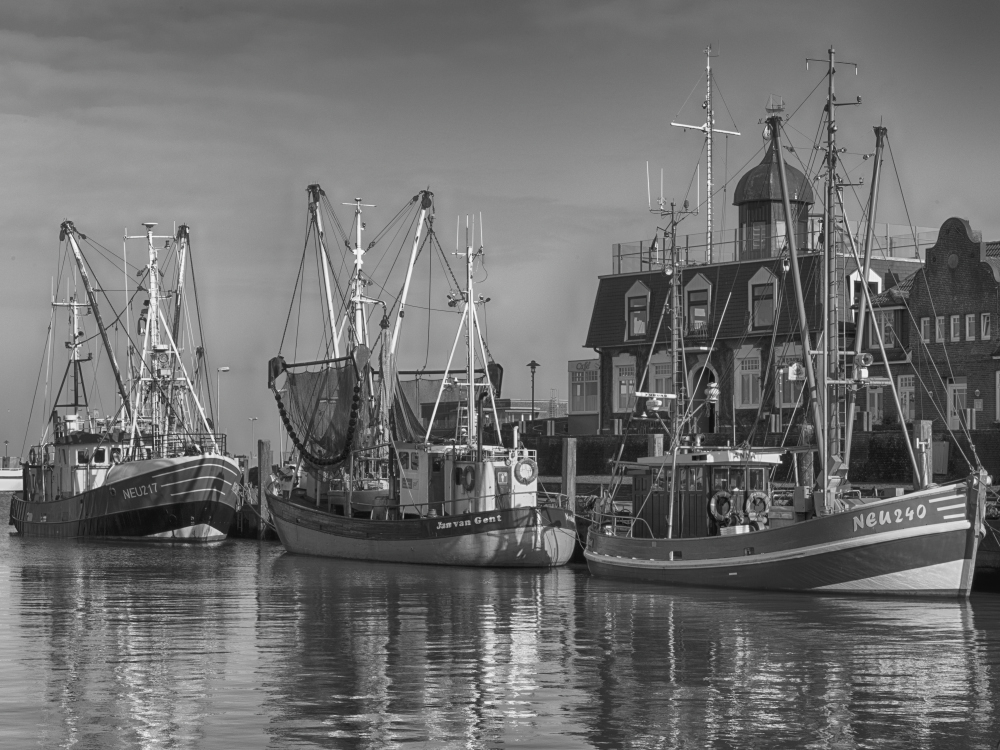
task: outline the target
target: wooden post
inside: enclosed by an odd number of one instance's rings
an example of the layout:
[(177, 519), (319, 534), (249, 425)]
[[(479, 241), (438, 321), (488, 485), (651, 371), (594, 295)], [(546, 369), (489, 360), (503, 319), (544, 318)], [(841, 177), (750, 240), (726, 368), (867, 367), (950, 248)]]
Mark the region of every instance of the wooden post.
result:
[(913, 424), (913, 447), (919, 472), (915, 471), (913, 475), (913, 486), (915, 490), (923, 489), (929, 486), (933, 478), (932, 427), (932, 420), (915, 420)]
[(577, 457), (577, 438), (573, 437), (563, 438), (562, 470), (562, 489), (567, 498), (567, 502), (569, 510), (575, 510), (576, 504), (576, 479)]
[(258, 443), (258, 458), (257, 462), (258, 472), (258, 486), (257, 490), (258, 496), (258, 538), (263, 539), (266, 529), (267, 506), (266, 502), (265, 485), (269, 478), (272, 466), (272, 457), (270, 441), (261, 439)]
[(663, 456), (664, 446), (664, 435), (660, 433), (647, 435), (647, 455), (650, 457), (659, 457)]

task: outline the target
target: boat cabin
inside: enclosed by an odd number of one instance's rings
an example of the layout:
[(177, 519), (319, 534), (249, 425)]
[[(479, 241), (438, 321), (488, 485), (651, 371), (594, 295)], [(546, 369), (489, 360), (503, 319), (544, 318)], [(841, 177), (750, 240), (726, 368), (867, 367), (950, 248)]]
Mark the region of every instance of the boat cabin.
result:
[(469, 452), (454, 446), (419, 446), (415, 444), (396, 443), (399, 506), (404, 515), (453, 515), (519, 507), (535, 507), (537, 492), (537, 467), (535, 451), (524, 449), (515, 450), (483, 448), (481, 460)]
[[(770, 482), (771, 471), (781, 462), (780, 454), (754, 450), (682, 448), (676, 458), (676, 469), (673, 538), (695, 538), (748, 531), (767, 527), (773, 491)], [(632, 476), (632, 514), (634, 518), (633, 536), (647, 538), (667, 538), (673, 455), (642, 457), (630, 466), (629, 472)]]

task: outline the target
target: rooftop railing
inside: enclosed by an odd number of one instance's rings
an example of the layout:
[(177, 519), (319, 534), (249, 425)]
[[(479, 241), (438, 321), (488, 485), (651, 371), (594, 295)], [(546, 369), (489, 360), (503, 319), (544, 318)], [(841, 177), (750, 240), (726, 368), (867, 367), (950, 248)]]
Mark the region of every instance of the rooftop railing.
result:
[[(740, 237), (740, 230), (720, 230), (712, 233), (711, 248), (707, 233), (677, 235), (677, 261), (680, 266), (695, 266), (779, 257), (786, 252), (786, 241), (783, 235), (761, 238), (751, 238), (746, 231)], [(927, 248), (935, 244), (938, 234), (938, 229), (889, 224), (876, 224), (872, 247), (873, 258), (918, 259), (923, 260)], [(612, 244), (612, 275), (661, 270), (671, 262), (670, 236), (655, 239)], [(803, 252), (812, 252), (822, 248), (823, 236), (819, 228), (798, 235), (797, 247)], [(850, 221), (848, 225), (860, 255), (864, 239), (858, 236), (858, 225)], [(842, 235), (837, 251), (851, 257), (851, 247), (847, 236)]]

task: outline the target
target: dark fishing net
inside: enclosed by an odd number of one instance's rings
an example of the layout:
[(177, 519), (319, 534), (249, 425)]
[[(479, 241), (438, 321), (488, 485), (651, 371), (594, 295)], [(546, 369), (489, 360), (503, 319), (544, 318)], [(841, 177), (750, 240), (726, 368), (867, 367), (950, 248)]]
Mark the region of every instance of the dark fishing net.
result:
[(350, 357), (307, 365), (286, 365), (282, 360), (276, 363), (272, 360), (272, 370), (269, 379), (272, 388), (279, 373), (284, 371), (285, 381), (281, 388), (274, 391), (279, 401), (279, 411), (289, 433), (296, 445), (312, 463), (329, 465), (346, 459), (358, 435), (366, 429), (364, 414), (358, 407), (364, 396), (363, 383), (359, 380), (355, 363)]

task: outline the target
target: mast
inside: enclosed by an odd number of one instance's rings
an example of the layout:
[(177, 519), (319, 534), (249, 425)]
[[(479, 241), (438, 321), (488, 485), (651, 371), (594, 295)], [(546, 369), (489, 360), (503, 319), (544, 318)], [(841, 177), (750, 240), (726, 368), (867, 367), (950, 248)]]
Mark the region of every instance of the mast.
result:
[[(875, 126), (874, 130), (876, 139), (872, 179), (868, 208), (863, 256), (863, 268), (859, 268), (860, 281), (863, 290), (855, 320), (854, 368), (858, 368), (858, 361), (862, 351), (867, 310), (865, 289), (867, 289), (871, 258), (871, 252), (875, 218), (878, 198), (884, 140), (888, 130), (882, 126)], [(853, 434), (853, 424), (856, 410), (857, 390), (852, 388), (848, 395), (848, 404), (845, 430), (844, 465), (849, 466)], [(877, 325), (873, 314), (873, 323)]]
[(472, 238), (470, 239), (468, 233), (468, 219), (467, 217), (466, 282), (466, 305), (467, 313), (466, 317), (468, 404), (468, 429), (467, 444), (470, 451), (475, 447), (476, 423), (475, 394), (474, 360), (475, 350), (474, 344), (475, 338), (474, 304), (472, 284), (473, 267), (475, 255), (473, 249), (475, 226), (475, 216), (472, 220)]
[[(106, 328), (103, 322), (82, 254), (76, 240), (77, 231), (72, 222), (67, 220), (61, 224), (61, 235), (65, 236), (69, 241), (92, 309), (115, 377), (117, 386), (127, 415), (131, 418), (132, 406), (119, 369), (113, 348), (110, 342)], [(75, 341), (76, 327), (74, 327), (74, 343)]]
[(351, 304), (353, 315), (353, 332), (352, 340), (355, 346), (368, 346), (368, 336), (363, 307), (364, 301), (364, 281), (362, 273), (365, 251), (361, 244), (361, 234), (365, 226), (362, 221), (362, 207), (375, 207), (375, 204), (363, 204), (361, 198), (356, 198), (354, 202), (342, 204), (355, 206), (355, 214), (356, 234), (355, 245), (352, 252), (355, 257), (351, 291)]
[[(821, 470), (826, 477), (827, 469), (825, 445), (826, 433), (820, 428), (823, 424), (824, 404), (823, 398), (827, 396), (827, 392), (818, 389), (817, 376), (811, 356), (812, 349), (806, 312), (796, 243), (797, 239), (794, 231), (786, 231), (791, 259), (794, 291), (805, 364), (810, 402), (812, 406), (814, 423), (816, 427), (815, 437), (819, 454), (821, 458)], [(774, 115), (767, 120), (772, 142), (772, 148), (777, 160), (783, 207), (786, 219), (791, 216), (790, 205), (784, 161), (780, 143), (781, 116)]]
[(396, 323), (394, 328), (389, 351), (390, 356), (395, 353), (397, 343), (404, 315), (404, 311), (413, 271), (420, 245), (419, 241), (428, 210), (432, 204), (433, 193), (428, 190), (423, 190), (417, 197), (421, 199), (421, 209), (415, 234), (403, 289), (396, 317)]
[(313, 184), (306, 187), (309, 194), (309, 209), (311, 217), (316, 229), (317, 237), (322, 253), (321, 264), (323, 268), (326, 301), (335, 358), (339, 358), (339, 338), (337, 334), (336, 317), (330, 277), (330, 261), (325, 242), (325, 234), (323, 228), (320, 207), (320, 196), (324, 194), (319, 184)]
[(706, 56), (706, 98), (703, 105), (706, 111), (706, 119), (704, 124), (699, 126), (671, 122), (671, 126), (700, 130), (705, 134), (706, 146), (706, 210), (707, 226), (706, 259), (708, 263), (712, 263), (713, 247), (713, 198), (712, 191), (713, 133), (720, 133), (739, 136), (740, 132), (718, 129), (714, 127), (713, 93), (712, 89), (711, 66), (712, 49), (710, 44), (704, 51)]
[(824, 504), (829, 510), (832, 474), (840, 456), (840, 421), (838, 417), (840, 386), (837, 382), (840, 378), (838, 289), (837, 268), (836, 221), (837, 183), (836, 116), (834, 76), (835, 72), (834, 61), (835, 51), (832, 46), (828, 52), (829, 56), (827, 117), (827, 190), (825, 226), (826, 241), (825, 245), (826, 257), (824, 278), (827, 295), (824, 311), (825, 349), (826, 398), (827, 404), (824, 427), (827, 457), (824, 463)]
[(178, 248), (178, 283), (175, 295), (175, 308), (172, 329), (172, 340), (180, 347), (182, 331), (180, 326), (184, 291), (187, 255), (189, 244), (189, 227), (183, 224), (178, 228), (175, 238)]

